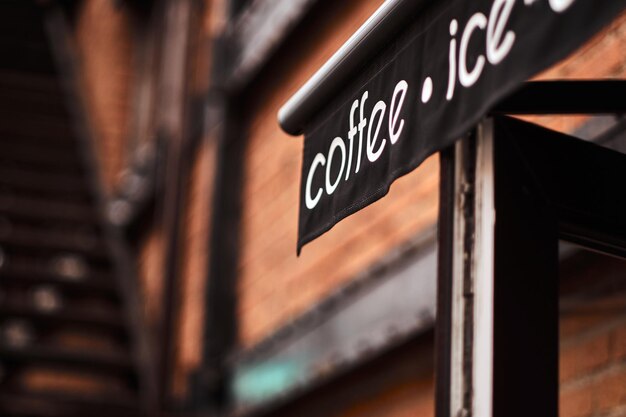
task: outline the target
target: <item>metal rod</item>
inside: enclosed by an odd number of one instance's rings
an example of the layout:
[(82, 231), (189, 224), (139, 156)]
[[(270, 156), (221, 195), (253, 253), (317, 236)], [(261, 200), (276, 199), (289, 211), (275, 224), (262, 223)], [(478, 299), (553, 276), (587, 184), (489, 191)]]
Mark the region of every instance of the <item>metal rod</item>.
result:
[(307, 82), (282, 106), (278, 113), (279, 124), (284, 131), (292, 135), (301, 135), (303, 125), (329, 96), (331, 96), (361, 64), (376, 52), (401, 28), (414, 16), (415, 12), (432, 0), (387, 0)]
[(472, 391), (473, 395), (471, 416), (487, 417), (492, 416), (493, 391), (493, 366), (494, 344), (493, 338), (494, 318), (494, 253), (495, 249), (494, 240), (495, 214), (493, 148), (494, 144), (493, 123), (492, 119), (487, 119), (478, 126), (474, 211), (475, 219), (474, 256), (472, 260), (473, 290), (474, 294), (473, 311), (472, 370)]

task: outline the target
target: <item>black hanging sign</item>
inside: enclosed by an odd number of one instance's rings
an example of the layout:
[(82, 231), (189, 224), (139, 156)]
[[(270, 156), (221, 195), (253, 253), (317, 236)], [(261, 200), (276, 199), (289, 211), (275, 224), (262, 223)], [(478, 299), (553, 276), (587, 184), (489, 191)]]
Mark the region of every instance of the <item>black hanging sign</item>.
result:
[(415, 169), (425, 158), (451, 144), (466, 133), (497, 102), (534, 74), (564, 58), (607, 24), (626, 7), (626, 0), (452, 0), (436, 1), (374, 59), (306, 125), (301, 185), (298, 249), (328, 230), (339, 221), (384, 196), (395, 179)]

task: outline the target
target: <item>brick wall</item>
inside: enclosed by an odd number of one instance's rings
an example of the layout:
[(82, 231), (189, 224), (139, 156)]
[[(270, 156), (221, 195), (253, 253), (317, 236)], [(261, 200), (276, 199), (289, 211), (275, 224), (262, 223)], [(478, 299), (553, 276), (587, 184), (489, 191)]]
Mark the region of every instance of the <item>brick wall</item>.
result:
[(177, 341), (175, 358), (173, 388), (175, 396), (181, 397), (188, 392), (188, 379), (191, 373), (199, 367), (202, 358), (204, 314), (207, 271), (207, 255), (210, 251), (209, 242), (209, 225), (211, 214), (211, 200), (214, 178), (215, 159), (217, 148), (216, 140), (207, 140), (199, 149), (193, 165), (183, 234), (185, 251), (181, 276), (181, 283), (182, 287), (179, 314), (179, 326), (176, 337)]
[[(369, 17), (382, 1), (350, 1), (344, 2), (325, 17), (325, 21), (316, 26), (316, 36), (303, 40), (299, 50), (287, 59), (291, 66), (281, 70), (281, 63), (273, 64), (270, 79), (264, 78), (255, 100), (256, 110), (251, 121), (248, 147), (245, 157), (244, 203), (242, 221), (242, 241), (238, 280), (240, 335), (243, 346), (253, 345), (312, 306), (390, 250), (436, 223), (438, 204), (438, 157), (432, 157), (417, 170), (397, 181), (385, 198), (341, 222), (329, 232), (305, 247), (300, 258), (296, 257), (296, 243), (302, 144), (302, 138), (293, 138), (283, 133), (277, 124), (276, 115), (279, 108), (346, 39)], [(434, 415), (434, 386), (432, 377), (397, 380), (368, 398), (360, 398), (342, 411), (334, 413), (332, 417), (428, 417)]]
[(263, 81), (263, 88), (254, 94), (259, 105), (252, 119), (248, 146), (245, 157), (245, 170), (242, 249), (239, 265), (239, 290), (241, 338), (243, 344), (250, 346), (310, 307), (389, 250), (435, 222), (437, 210), (438, 165), (436, 157), (430, 159), (418, 170), (396, 182), (386, 198), (342, 222), (331, 231), (305, 247), (300, 258), (295, 255), (302, 139), (290, 137), (283, 133), (277, 124), (276, 115), (279, 108), (294, 91), (372, 14), (382, 1), (351, 1), (344, 2), (316, 27), (316, 36), (303, 41), (297, 57), (290, 57), (289, 62), (294, 65), (283, 72), (281, 63), (273, 64), (272, 75)]
[(427, 417), (434, 416), (434, 381), (430, 378), (421, 378), (416, 380), (402, 382), (384, 391), (373, 397), (363, 399), (345, 411), (333, 417)]
[(163, 288), (163, 259), (165, 247), (164, 242), (165, 237), (162, 228), (158, 222), (154, 221), (140, 245), (137, 256), (137, 269), (141, 287), (143, 307), (143, 312), (149, 326), (156, 328), (157, 323), (156, 321), (160, 313)]
[[(438, 167), (436, 158), (432, 158), (417, 170), (396, 182), (387, 197), (345, 220), (328, 233), (305, 247), (300, 258), (295, 257), (302, 139), (289, 137), (282, 132), (276, 122), (276, 112), (286, 100), (343, 42), (377, 6), (376, 2), (348, 2), (335, 19), (321, 27), (315, 43), (302, 47), (307, 52), (289, 61), (296, 63), (288, 71), (276, 70), (277, 81), (271, 78), (257, 101), (261, 103), (251, 122), (248, 150), (245, 157), (246, 175), (244, 195), (242, 254), (239, 266), (239, 287), (242, 343), (246, 345), (253, 344), (300, 313), (399, 243), (436, 222)], [(618, 19), (607, 31), (596, 37), (572, 57), (539, 75), (537, 79), (618, 77), (626, 75), (626, 59), (619, 45), (626, 44), (626, 15)], [(532, 121), (560, 131), (571, 132), (585, 122), (585, 116), (566, 117), (526, 117)]]
[[(130, 130), (140, 116), (149, 118), (148, 125), (163, 126), (163, 121), (143, 108), (136, 112), (135, 99), (141, 84), (136, 77), (148, 77), (154, 83), (149, 105), (158, 108), (167, 97), (159, 97), (159, 88), (163, 83), (159, 60), (165, 40), (160, 33), (149, 35), (155, 44), (153, 65), (140, 73), (138, 65), (148, 46), (139, 43), (137, 23), (148, 24), (148, 15), (138, 19), (124, 2), (108, 0), (85, 0), (79, 5), (76, 21), (75, 38), (84, 94), (91, 124), (95, 132), (97, 154), (106, 191), (113, 191), (132, 151)], [(208, 228), (210, 216), (210, 199), (212, 192), (215, 145), (214, 140), (205, 140), (188, 163), (192, 166), (188, 181), (189, 192), (182, 214), (181, 246), (179, 279), (180, 291), (178, 325), (172, 339), (175, 350), (171, 386), (172, 392), (178, 400), (188, 392), (187, 382), (190, 372), (197, 369), (201, 359), (203, 330), (204, 292), (208, 254)], [(141, 289), (143, 313), (148, 326), (157, 334), (162, 312), (166, 239), (163, 228), (163, 203), (157, 195), (154, 215), (137, 247), (137, 271)], [(190, 22), (189, 57), (184, 89), (189, 96), (198, 97), (206, 91), (210, 66), (210, 41), (224, 24), (220, 21), (222, 1), (206, 0), (203, 7), (196, 7)]]
[[(248, 145), (246, 152), (241, 257), (238, 268), (239, 312), (242, 344), (253, 345), (310, 307), (388, 251), (436, 222), (438, 193), (438, 157), (432, 157), (417, 170), (395, 182), (387, 197), (343, 221), (328, 233), (305, 247), (301, 257), (296, 259), (295, 252), (302, 139), (286, 136), (275, 121), (278, 109), (381, 4), (382, 0), (365, 1), (347, 0), (338, 3), (316, 30), (289, 58), (274, 64), (271, 73), (265, 73), (262, 84), (255, 89)], [(77, 42), (91, 118), (99, 138), (99, 154), (107, 187), (113, 186), (124, 163), (132, 93), (131, 89), (133, 53), (129, 18), (109, 0), (89, 0), (82, 3), (77, 28)], [(626, 317), (618, 315), (589, 325), (570, 325), (569, 318), (562, 321), (562, 417), (624, 415), (625, 358)], [(209, 144), (194, 163), (186, 222), (184, 243), (187, 249), (182, 276), (184, 281), (174, 387), (179, 394), (185, 391), (186, 376), (199, 363), (205, 264), (208, 251), (206, 226), (210, 213), (207, 197), (212, 176), (210, 166), (215, 151)], [(626, 37), (626, 16), (622, 16), (605, 34), (597, 37), (574, 57), (541, 74), (539, 78), (623, 76), (626, 72), (626, 60), (623, 53)], [(370, 398), (360, 400), (336, 417), (392, 416), (429, 416), (433, 414), (433, 381), (402, 381)], [(141, 250), (140, 268), (145, 284), (146, 314), (153, 317), (160, 299), (163, 235), (155, 225)], [(569, 132), (585, 120), (572, 117), (532, 119), (554, 128)], [(212, 33), (216, 25), (207, 14), (206, 34)], [(205, 69), (198, 72), (202, 81)]]
[(132, 22), (126, 9), (116, 6), (116, 2), (109, 0), (90, 0), (79, 3), (75, 39), (78, 56), (78, 62), (83, 84), (83, 90), (91, 125), (97, 138), (98, 154), (106, 191), (110, 192), (116, 183), (120, 172), (125, 162), (124, 156), (127, 152), (126, 142), (128, 138), (129, 117), (132, 103), (132, 92), (131, 85), (133, 74), (133, 60), (134, 56), (132, 32)]
[[(276, 115), (279, 108), (381, 3), (346, 1), (316, 26), (315, 36), (299, 41), (299, 48), (273, 64), (255, 95), (245, 165), (242, 249), (239, 267), (239, 305), (242, 345), (253, 345), (303, 312), (392, 248), (436, 222), (438, 191), (438, 162), (432, 157), (417, 170), (397, 181), (384, 199), (343, 221), (329, 232), (305, 247), (300, 258), (295, 257), (302, 139), (286, 136), (277, 125)], [(562, 417), (609, 416), (626, 416), (623, 406), (626, 387), (624, 355), (626, 334), (625, 320), (608, 327), (604, 321), (591, 328), (563, 333), (561, 360), (562, 393), (561, 397)], [(623, 47), (626, 43), (626, 14), (570, 58), (538, 75), (537, 79), (625, 77), (626, 73), (626, 58)], [(433, 416), (433, 381), (401, 381), (369, 398), (361, 398), (338, 416), (362, 417), (379, 416)], [(585, 117), (528, 117), (532, 121), (565, 132), (571, 132), (585, 122)], [(570, 327), (570, 318), (564, 317), (561, 323), (564, 330)]]
[[(210, 225), (211, 221), (218, 139), (215, 135), (215, 129), (208, 129), (192, 157), (187, 163), (191, 164), (187, 187), (187, 198), (184, 206), (181, 245), (181, 257), (179, 277), (180, 295), (177, 320), (179, 324), (175, 330), (174, 359), (172, 372), (171, 391), (175, 399), (181, 400), (190, 394), (189, 380), (192, 374), (201, 365), (204, 335), (205, 296), (208, 273), (210, 246)], [(191, 97), (201, 97), (206, 94), (206, 90), (209, 84), (211, 68), (211, 42), (217, 30), (221, 30), (221, 21), (223, 2), (219, 0), (205, 0), (202, 7), (194, 12), (190, 41), (190, 54), (187, 84), (187, 88)]]
[(570, 294), (563, 297), (561, 304), (560, 337), (560, 417), (626, 416), (626, 282), (624, 278), (626, 267), (626, 262), (602, 255), (591, 255), (591, 260), (571, 271), (566, 272), (573, 276), (563, 277), (573, 282), (574, 289), (569, 289)]

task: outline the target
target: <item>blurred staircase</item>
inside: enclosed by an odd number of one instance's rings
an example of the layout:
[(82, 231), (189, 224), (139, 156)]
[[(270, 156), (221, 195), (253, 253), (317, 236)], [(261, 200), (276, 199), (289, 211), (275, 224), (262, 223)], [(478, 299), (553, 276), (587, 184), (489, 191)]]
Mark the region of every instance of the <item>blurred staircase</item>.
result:
[(121, 239), (114, 233), (101, 215), (103, 202), (83, 140), (76, 134), (66, 92), (56, 65), (44, 22), (43, 9), (32, 0), (0, 0), (0, 417), (145, 416), (150, 395), (146, 393), (146, 372), (145, 341), (141, 342), (138, 299), (132, 292), (132, 267)]

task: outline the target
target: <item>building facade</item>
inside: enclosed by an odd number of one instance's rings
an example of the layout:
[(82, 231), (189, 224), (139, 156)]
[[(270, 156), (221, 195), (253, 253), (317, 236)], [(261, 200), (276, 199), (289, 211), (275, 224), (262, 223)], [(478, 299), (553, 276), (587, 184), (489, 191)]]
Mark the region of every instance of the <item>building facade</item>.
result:
[[(296, 253), (304, 139), (287, 135), (276, 120), (280, 109), (383, 4), (383, 0), (176, 0), (51, 0), (38, 2), (7, 1), (0, 9), (7, 62), (0, 61), (0, 82), (4, 109), (0, 177), (0, 247), (2, 251), (0, 315), (2, 328), (0, 407), (3, 415), (54, 416), (85, 415), (145, 415), (394, 417), (450, 415), (441, 405), (452, 382), (442, 377), (451, 361), (441, 320), (442, 235), (446, 230), (446, 155), (435, 153), (416, 169), (395, 181), (387, 196), (350, 216)], [(624, 260), (564, 239), (559, 242), (558, 276), (554, 276), (558, 313), (558, 414), (562, 417), (614, 417), (626, 415), (626, 280)], [(535, 75), (532, 80), (623, 80), (626, 76), (626, 14), (622, 13), (567, 58)], [(523, 115), (520, 119), (622, 153), (626, 148), (626, 128), (621, 105), (597, 115)], [(505, 363), (523, 363), (524, 345), (503, 353)], [(520, 266), (527, 254), (519, 247)], [(613, 189), (616, 202), (624, 192)]]

